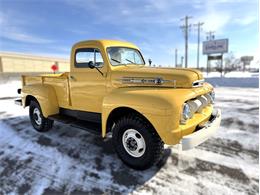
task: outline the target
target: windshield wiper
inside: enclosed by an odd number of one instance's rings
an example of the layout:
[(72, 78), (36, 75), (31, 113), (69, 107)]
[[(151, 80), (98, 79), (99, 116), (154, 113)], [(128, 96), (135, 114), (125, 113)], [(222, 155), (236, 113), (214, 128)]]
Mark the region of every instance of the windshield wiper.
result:
[(121, 62), (115, 59), (112, 58), (110, 59), (118, 63), (122, 63)]
[(133, 64), (137, 64), (128, 59), (124, 59), (127, 61)]

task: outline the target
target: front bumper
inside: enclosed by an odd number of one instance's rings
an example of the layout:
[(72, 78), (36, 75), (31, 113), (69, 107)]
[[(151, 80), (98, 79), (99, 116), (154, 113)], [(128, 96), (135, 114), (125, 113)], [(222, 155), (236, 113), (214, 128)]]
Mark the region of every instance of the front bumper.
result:
[(191, 149), (200, 144), (204, 142), (214, 134), (219, 127), (220, 126), (221, 118), (221, 112), (219, 108), (218, 110), (214, 110), (209, 121), (205, 124), (204, 124), (203, 128), (200, 129), (191, 134), (184, 136), (181, 140), (182, 150), (187, 150)]

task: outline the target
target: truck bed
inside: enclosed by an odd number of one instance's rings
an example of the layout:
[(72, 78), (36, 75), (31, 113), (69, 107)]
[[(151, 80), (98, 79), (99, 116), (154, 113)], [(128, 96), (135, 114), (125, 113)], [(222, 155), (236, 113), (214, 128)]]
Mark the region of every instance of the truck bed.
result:
[(66, 78), (66, 73), (61, 73), (59, 74), (47, 74), (34, 76), (26, 75), (22, 75), (22, 78), (23, 86), (33, 84), (37, 84), (35, 83), (39, 84), (42, 83), (42, 84), (46, 82), (47, 81), (55, 79), (56, 81), (57, 79), (60, 80)]
[(68, 73), (63, 73), (59, 74), (48, 74), (35, 76), (31, 76), (23, 75), (22, 78), (22, 82), (23, 86), (38, 84), (47, 85), (51, 85), (54, 89), (56, 93), (58, 102), (60, 107), (67, 107), (70, 103), (70, 95), (69, 84)]

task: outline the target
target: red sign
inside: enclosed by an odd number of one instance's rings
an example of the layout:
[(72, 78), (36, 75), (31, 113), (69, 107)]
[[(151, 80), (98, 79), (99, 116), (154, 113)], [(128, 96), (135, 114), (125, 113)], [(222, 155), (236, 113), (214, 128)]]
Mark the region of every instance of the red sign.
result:
[(51, 69), (52, 69), (54, 73), (58, 70), (58, 66), (55, 64), (54, 63), (51, 67)]

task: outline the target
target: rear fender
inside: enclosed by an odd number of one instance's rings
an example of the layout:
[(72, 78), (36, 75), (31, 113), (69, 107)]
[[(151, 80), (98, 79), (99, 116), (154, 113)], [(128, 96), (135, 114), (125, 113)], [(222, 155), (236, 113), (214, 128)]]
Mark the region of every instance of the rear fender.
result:
[(22, 92), (22, 103), (25, 108), (27, 106), (26, 103), (27, 98), (30, 96), (34, 97), (38, 102), (39, 103), (44, 117), (46, 117), (46, 118), (51, 115), (58, 114), (59, 112), (59, 107), (55, 90), (54, 89), (52, 86), (43, 84), (34, 84), (30, 85), (27, 85), (23, 87)]

